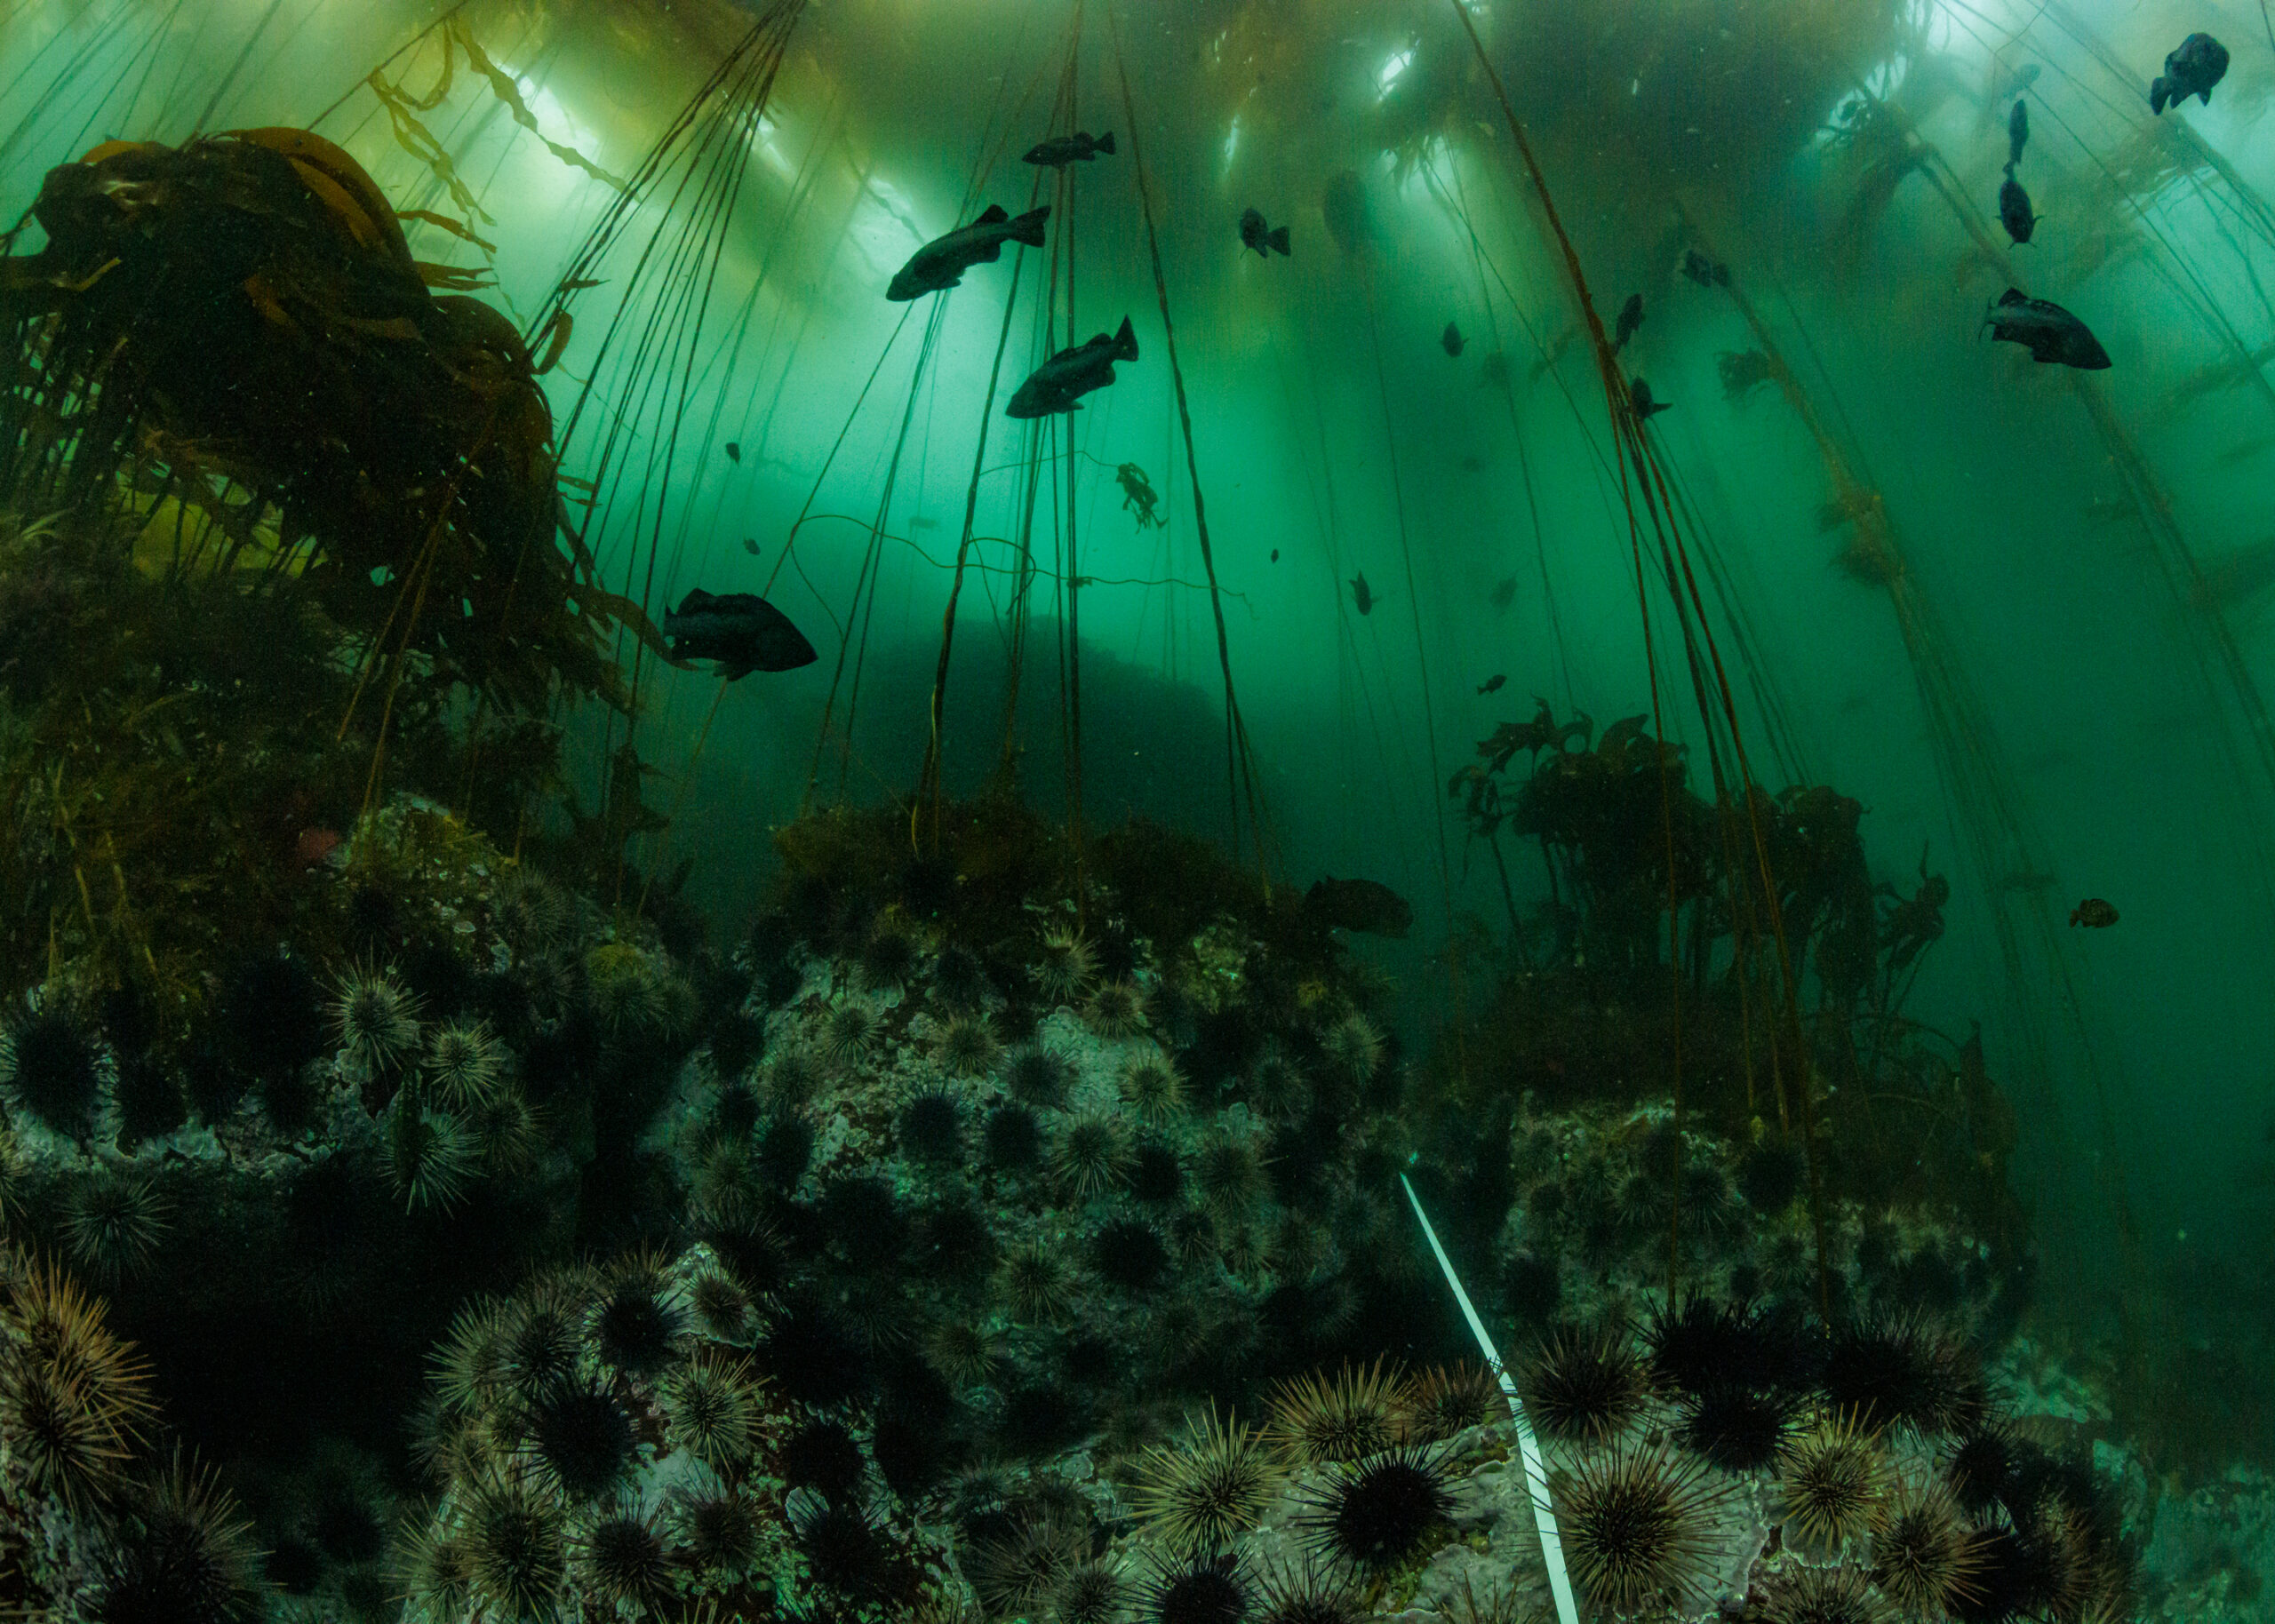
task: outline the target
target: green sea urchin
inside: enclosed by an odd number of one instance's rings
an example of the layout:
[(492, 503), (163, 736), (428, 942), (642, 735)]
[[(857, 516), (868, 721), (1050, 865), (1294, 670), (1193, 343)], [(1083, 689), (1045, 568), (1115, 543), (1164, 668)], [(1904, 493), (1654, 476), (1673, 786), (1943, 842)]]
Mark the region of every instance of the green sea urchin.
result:
[(1145, 1054), (1132, 1063), (1124, 1074), (1122, 1082), (1122, 1095), (1142, 1121), (1157, 1126), (1169, 1124), (1182, 1113), (1185, 1102), (1185, 1083), (1173, 1061), (1161, 1054)]
[(1060, 1133), (1052, 1149), (1052, 1172), (1071, 1201), (1083, 1201), (1121, 1184), (1126, 1179), (1130, 1155), (1127, 1134), (1117, 1118), (1104, 1112), (1090, 1112), (1074, 1118)]
[(1154, 1446), (1140, 1461), (1134, 1503), (1138, 1517), (1168, 1549), (1184, 1555), (1217, 1550), (1260, 1520), (1281, 1477), (1269, 1449), (1256, 1430), (1243, 1427), (1229, 1413), (1220, 1421), (1212, 1404), (1207, 1412), (1188, 1417), (1185, 1437), (1173, 1445)]
[(1851, 1413), (1839, 1413), (1825, 1417), (1811, 1431), (1790, 1444), (1780, 1456), (1779, 1490), (1789, 1536), (1821, 1548), (1835, 1548), (1874, 1526), (1891, 1479), (1888, 1461), (1877, 1440)]
[(393, 967), (367, 963), (351, 967), (336, 982), (330, 1013), (332, 1031), (339, 1047), (372, 1071), (383, 1071), (416, 1049), (419, 1038), (419, 1001), (397, 979)]
[(1095, 947), (1080, 931), (1055, 930), (1045, 935), (1041, 958), (1030, 967), (1029, 974), (1042, 994), (1051, 1001), (1061, 1002), (1074, 999), (1097, 977), (1098, 963)]
[(439, 1027), (427, 1041), (426, 1071), (437, 1095), (447, 1104), (463, 1110), (485, 1103), (503, 1072), (498, 1047), (483, 1024), (455, 1023)]
[(1269, 1397), (1271, 1418), (1264, 1437), (1289, 1461), (1306, 1465), (1355, 1461), (1390, 1448), (1401, 1432), (1401, 1373), (1378, 1357), (1371, 1365), (1358, 1366), (1346, 1363), (1333, 1378), (1317, 1371), (1278, 1384)]
[(957, 1078), (981, 1078), (992, 1073), (1000, 1063), (1002, 1050), (988, 1021), (983, 1015), (970, 1015), (953, 1017), (943, 1028), (936, 1055), (947, 1075)]
[(74, 1259), (106, 1280), (134, 1274), (145, 1267), (168, 1229), (169, 1204), (152, 1180), (131, 1174), (103, 1174), (77, 1183), (66, 1201), (61, 1231)]
[(1145, 1019), (1144, 999), (1137, 985), (1126, 980), (1116, 979), (1102, 982), (1092, 991), (1082, 1012), (1087, 1025), (1105, 1038), (1116, 1039), (1130, 1037), (1142, 1028)]
[(1938, 1485), (1900, 1492), (1872, 1541), (1872, 1578), (1886, 1596), (1909, 1613), (1935, 1616), (1948, 1611), (1971, 1590), (1973, 1574), (1977, 1564), (1976, 1535), (1967, 1524), (1950, 1492)]

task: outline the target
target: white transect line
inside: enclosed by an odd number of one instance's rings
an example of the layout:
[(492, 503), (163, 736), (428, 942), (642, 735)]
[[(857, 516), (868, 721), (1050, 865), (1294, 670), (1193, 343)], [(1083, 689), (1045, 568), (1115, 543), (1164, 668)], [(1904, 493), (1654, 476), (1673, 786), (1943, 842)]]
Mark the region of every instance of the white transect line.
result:
[(1400, 1179), (1431, 1248), (1489, 1366), (1509, 1404), (1549, 1580), (1561, 1624), (1578, 1624), (1578, 1616), (1538, 1443), (1513, 1380), (1457, 1274), (1407, 1176), (1402, 1173)]

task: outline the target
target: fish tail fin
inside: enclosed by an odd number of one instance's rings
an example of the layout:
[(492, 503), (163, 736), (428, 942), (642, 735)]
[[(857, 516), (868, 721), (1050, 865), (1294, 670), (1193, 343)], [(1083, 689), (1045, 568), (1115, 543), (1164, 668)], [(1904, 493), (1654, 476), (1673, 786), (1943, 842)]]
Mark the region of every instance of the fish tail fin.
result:
[(1114, 348), (1116, 358), (1133, 361), (1138, 358), (1139, 352), (1130, 317), (1125, 316), (1114, 338)]
[(1098, 137), (1094, 144), (1094, 149), (1108, 155), (1115, 155), (1116, 150), (1114, 134), (1110, 131)]
[(2027, 302), (2027, 296), (2018, 289), (2010, 286), (1996, 301), (1998, 306), (2007, 306)]
[(2153, 114), (2161, 115), (2170, 94), (2167, 80), (2163, 76), (2159, 76), (2152, 81), (2149, 94), (2150, 104)]
[(992, 224), (1002, 221), (1009, 218), (1004, 208), (999, 204), (992, 204), (978, 218), (977, 224)]
[(2013, 178), (2016, 166), (2017, 160), (2011, 158), (2003, 165), (2003, 173), (2009, 179)]
[(1283, 256), (1290, 255), (1289, 238), (1289, 227), (1284, 225), (1270, 232), (1267, 238), (1268, 244)]
[(1051, 211), (1050, 206), (1046, 205), (1023, 214), (1013, 220), (1010, 235), (1010, 239), (1030, 246), (1042, 246), (1045, 241), (1044, 224)]
[(2208, 86), (2199, 92), (2199, 98), (2203, 105), (2208, 106), (2212, 88)]

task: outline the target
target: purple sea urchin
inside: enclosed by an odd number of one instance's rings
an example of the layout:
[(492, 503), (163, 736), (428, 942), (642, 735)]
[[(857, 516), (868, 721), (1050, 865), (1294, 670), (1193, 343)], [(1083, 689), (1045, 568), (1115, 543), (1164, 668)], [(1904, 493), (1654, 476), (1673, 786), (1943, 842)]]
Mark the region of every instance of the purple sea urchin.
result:
[(1846, 1323), (1835, 1328), (1828, 1343), (1821, 1381), (1825, 1397), (1835, 1408), (1850, 1413), (1860, 1427), (1875, 1433), (1900, 1425), (1925, 1434), (1962, 1432), (1983, 1413), (1986, 1396), (1971, 1349), (1912, 1317), (1885, 1315)]
[(1246, 1574), (1236, 1554), (1227, 1552), (1198, 1556), (1183, 1564), (1161, 1568), (1147, 1587), (1141, 1605), (1141, 1617), (1150, 1624), (1242, 1624), (1253, 1603)]
[(1592, 1455), (1583, 1460), (1563, 1480), (1559, 1495), (1563, 1548), (1574, 1576), (1592, 1603), (1614, 1610), (1626, 1610), (1663, 1591), (1696, 1592), (1703, 1566), (1714, 1552), (1714, 1514), (1720, 1498), (1706, 1485), (1704, 1468), (1656, 1451), (1623, 1451)]
[(1074, 1081), (1074, 1066), (1062, 1054), (1039, 1044), (1018, 1050), (1010, 1058), (1003, 1075), (1004, 1087), (1014, 1101), (1035, 1109), (1055, 1109), (1063, 1104)]
[(1308, 1494), (1299, 1523), (1314, 1554), (1324, 1560), (1377, 1572), (1412, 1556), (1433, 1533), (1442, 1527), (1455, 1505), (1451, 1479), (1436, 1450), (1410, 1445), (1336, 1466), (1326, 1483)]
[(1508, 1403), (1493, 1372), (1479, 1363), (1464, 1360), (1425, 1368), (1409, 1380), (1398, 1396), (1404, 1432), (1417, 1442), (1432, 1443), (1450, 1439), (1467, 1429), (1507, 1417)]
[(670, 1593), (673, 1566), (663, 1540), (653, 1522), (633, 1504), (621, 1507), (593, 1524), (576, 1543), (576, 1564), (587, 1589), (611, 1610), (625, 1606), (642, 1612), (660, 1602)]
[(1846, 1567), (1821, 1568), (1796, 1564), (1768, 1588), (1766, 1609), (1761, 1615), (1765, 1624), (1888, 1624), (1892, 1610), (1874, 1590), (1864, 1572)]
[(1534, 1425), (1544, 1438), (1599, 1443), (1616, 1437), (1640, 1414), (1649, 1394), (1649, 1381), (1623, 1325), (1608, 1323), (1562, 1333), (1538, 1347), (1528, 1361), (1518, 1388)]
[(1681, 1446), (1732, 1472), (1759, 1471), (1774, 1464), (1791, 1437), (1801, 1403), (1796, 1395), (1734, 1383), (1708, 1389), (1684, 1399), (1675, 1436)]

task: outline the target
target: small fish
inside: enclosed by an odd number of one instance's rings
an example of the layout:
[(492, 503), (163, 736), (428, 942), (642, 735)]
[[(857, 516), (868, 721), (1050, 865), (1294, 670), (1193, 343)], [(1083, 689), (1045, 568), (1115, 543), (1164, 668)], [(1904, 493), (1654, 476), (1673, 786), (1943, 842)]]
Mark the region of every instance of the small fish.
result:
[(1498, 691), (1506, 682), (1505, 674), (1497, 673), (1487, 680), (1476, 691), (1481, 697)]
[(2038, 218), (2034, 213), (2028, 195), (2019, 181), (2009, 172), (2000, 191), (1999, 207), (2001, 222), (2013, 242), (2018, 245), (2026, 244), (2031, 241)]
[(1315, 882), (1304, 896), (1304, 915), (1324, 930), (1337, 928), (1404, 939), (1412, 928), (1413, 914), (1410, 904), (1390, 888), (1373, 880), (1326, 879)]
[(1275, 563), (1279, 561), (1281, 555), (1281, 550), (1276, 547), (1271, 550), (1270, 561)]
[(917, 516), (910, 519), (909, 525), (912, 529), (926, 530), (938, 529), (938, 520), (924, 516)]
[(729, 442), (724, 444), (724, 451), (730, 462), (738, 465), (741, 459), (741, 449), (738, 442)]
[(718, 662), (721, 675), (731, 682), (755, 671), (781, 672), (813, 664), (818, 652), (786, 617), (762, 598), (751, 593), (711, 594), (700, 589), (691, 589), (677, 609), (665, 614), (662, 630), (671, 641), (670, 657), (675, 661), (708, 660)]
[(1984, 319), (1995, 340), (2016, 342), (2029, 348), (2034, 360), (2040, 363), (2056, 362), (2082, 370), (2104, 370), (2113, 365), (2110, 357), (2085, 324), (2065, 308), (2048, 301), (2031, 298), (2010, 287), (1987, 312)]
[(2029, 137), (2029, 123), (2026, 102), (2017, 98), (2011, 109), (2008, 125), (2009, 156), (2005, 166), (2005, 172), (2011, 176), (2023, 154)]
[(1632, 378), (1630, 385), (1631, 403), (1639, 420), (1647, 420), (1658, 412), (1670, 409), (1672, 403), (1655, 400), (1648, 382), (1639, 375)]
[(2113, 926), (2119, 919), (2118, 911), (2106, 900), (2088, 897), (2081, 901), (2071, 913), (2070, 925), (2073, 927), (2105, 928)]
[(1489, 594), (1489, 604), (1497, 610), (1505, 610), (1512, 605), (1518, 588), (1518, 577), (1513, 575), (1497, 583)]
[(1361, 616), (1369, 615), (1374, 603), (1374, 596), (1361, 571), (1353, 577), (1349, 584), (1353, 592), (1355, 607)]
[(1480, 369), (1480, 387), (1506, 387), (1512, 380), (1512, 373), (1506, 354), (1497, 349), (1487, 354)]
[(1114, 138), (1111, 132), (1095, 138), (1086, 131), (1049, 139), (1030, 148), (1024, 155), (1024, 161), (1032, 164), (1059, 168), (1071, 162), (1090, 162), (1098, 155), (1115, 155)]
[(754, 537), (745, 537), (742, 543), (743, 549), (748, 555), (758, 556), (761, 551), (759, 542)]
[(1449, 320), (1446, 326), (1441, 338), (1441, 344), (1449, 357), (1457, 357), (1462, 354), (1465, 341), (1457, 324)]
[(1615, 354), (1621, 351), (1640, 328), (1644, 318), (1642, 294), (1638, 292), (1630, 295), (1618, 313), (1613, 346)]
[(1044, 224), (1051, 211), (1047, 205), (1012, 219), (1000, 204), (993, 204), (969, 226), (947, 233), (920, 248), (891, 279), (886, 296), (890, 301), (906, 301), (959, 285), (963, 272), (977, 264), (997, 261), (1005, 242), (1041, 247), (1045, 240)]
[(1729, 273), (1727, 265), (1710, 259), (1696, 249), (1686, 250), (1680, 269), (1684, 275), (1700, 287), (1720, 286), (1729, 286)]
[(1984, 106), (1987, 107), (2010, 97), (2018, 97), (2037, 81), (2042, 67), (2035, 62), (2024, 62), (1996, 83)]
[(1027, 419), (1081, 410), (1079, 396), (1114, 382), (1114, 362), (1137, 360), (1139, 352), (1130, 317), (1125, 316), (1116, 334), (1099, 333), (1085, 343), (1062, 350), (1050, 356), (1023, 382), (1007, 407), (1005, 415), (1017, 419)]
[(1269, 250), (1275, 250), (1284, 257), (1290, 255), (1289, 228), (1284, 225), (1275, 228), (1268, 227), (1265, 216), (1256, 208), (1250, 207), (1245, 211), (1239, 222), (1239, 235), (1244, 248), (1254, 250), (1261, 258), (1270, 259)]
[(2191, 34), (2165, 59), (2165, 73), (2153, 81), (2148, 95), (2153, 113), (2160, 115), (2168, 103), (2176, 105), (2193, 93), (2207, 106), (2212, 89), (2223, 79), (2231, 61), (2228, 50), (2210, 35), (2199, 32)]

